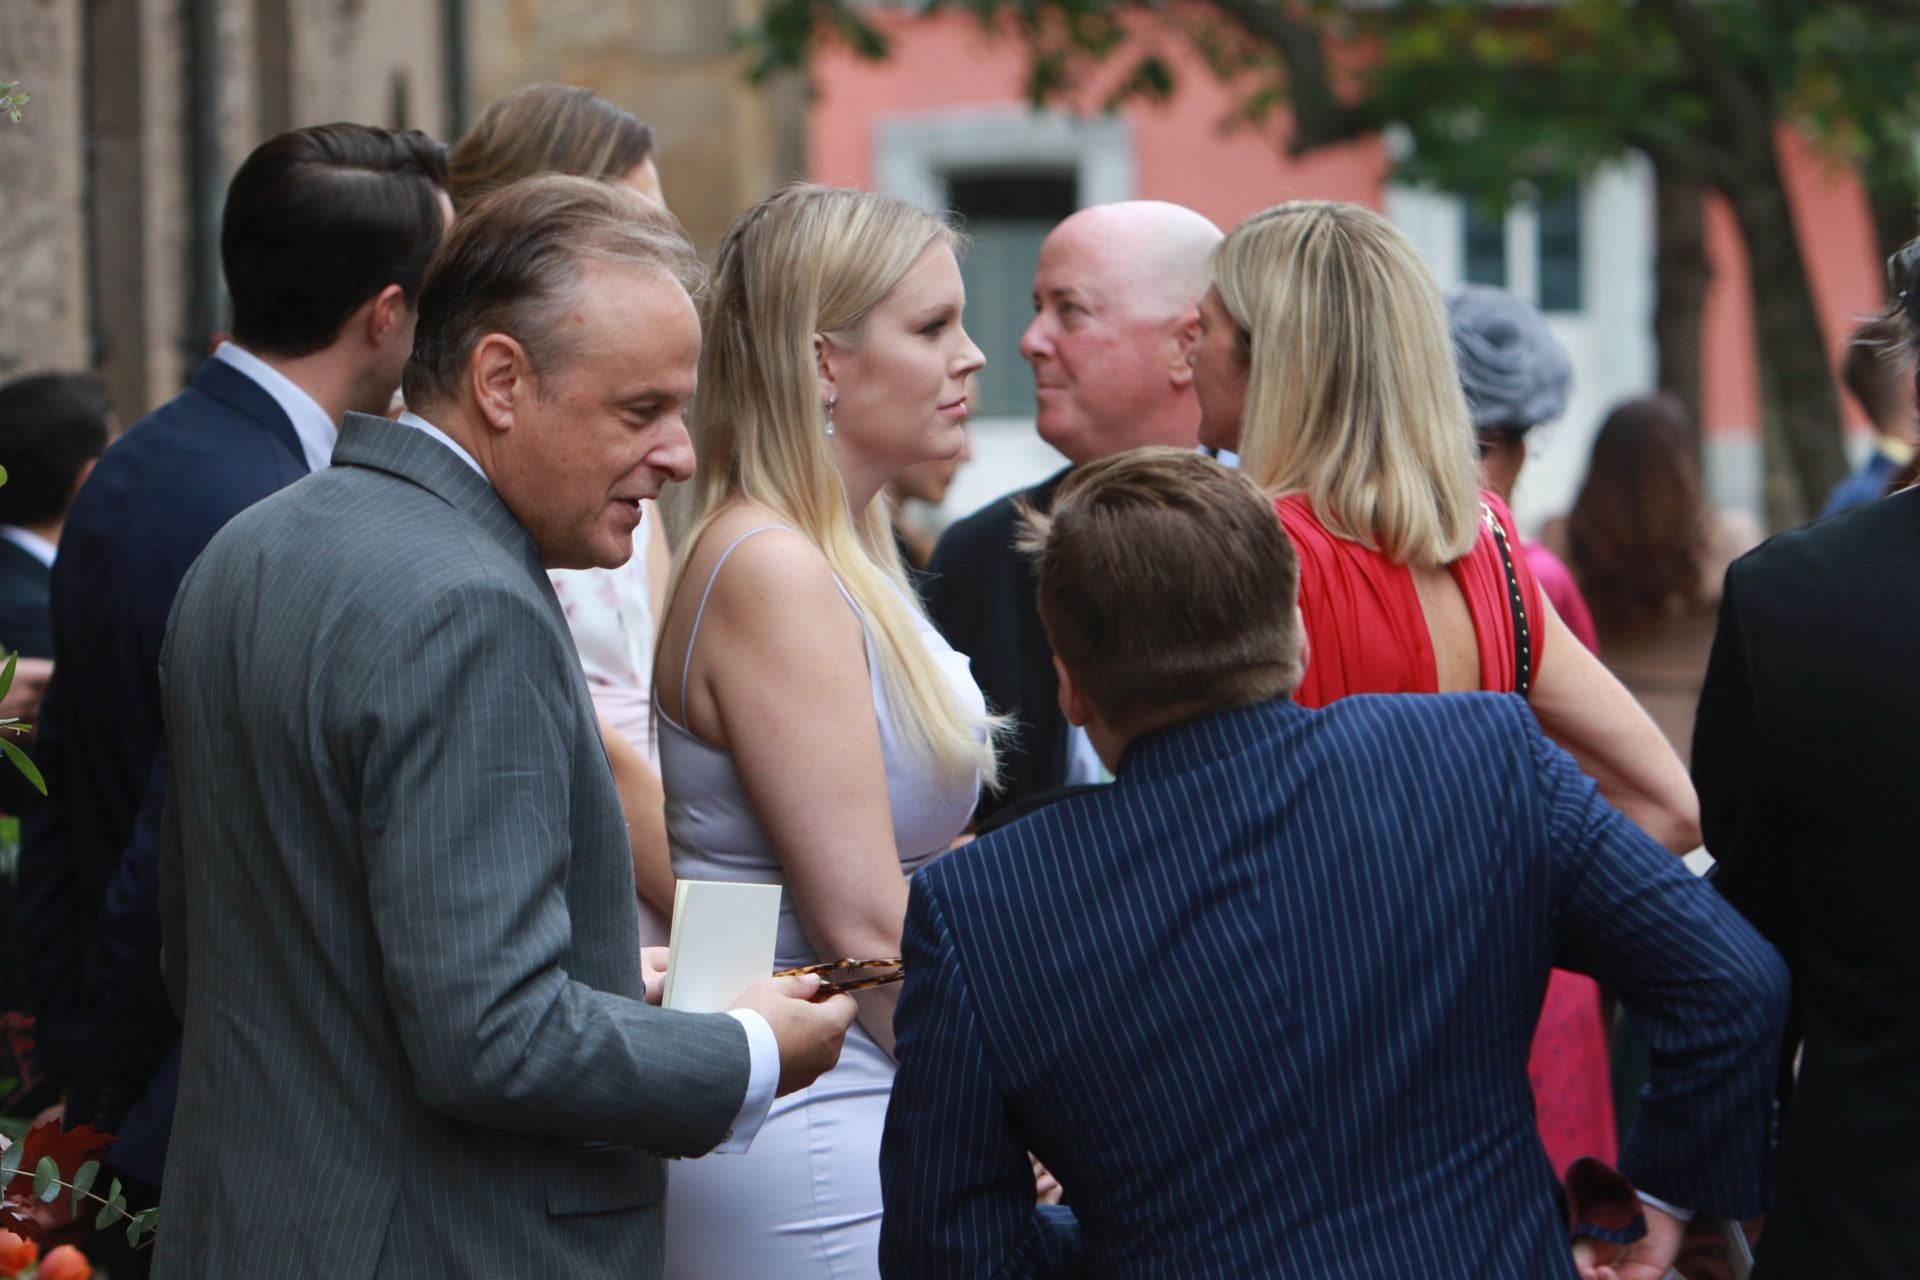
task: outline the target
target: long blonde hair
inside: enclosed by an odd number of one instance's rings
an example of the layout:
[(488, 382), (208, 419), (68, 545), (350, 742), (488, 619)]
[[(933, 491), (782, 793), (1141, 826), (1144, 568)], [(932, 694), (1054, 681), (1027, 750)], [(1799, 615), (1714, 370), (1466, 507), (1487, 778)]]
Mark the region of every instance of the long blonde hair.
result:
[(884, 688), (904, 741), (939, 771), (952, 777), (977, 769), (990, 784), (998, 774), (990, 737), (981, 732), (994, 724), (964, 708), (918, 634), (921, 618), (893, 538), (887, 501), (877, 498), (856, 519), (828, 442), (818, 387), (813, 339), (816, 333), (843, 347), (859, 345), (866, 320), (932, 243), (957, 247), (956, 233), (934, 216), (894, 197), (802, 183), (768, 197), (736, 219), (721, 242), (705, 307), (698, 393), (688, 423), (697, 459), (695, 476), (675, 515), (685, 520), (669, 590), (672, 599), (700, 537), (721, 507), (743, 498), (771, 509), (819, 548), (870, 626)]
[(1480, 503), (1474, 435), (1460, 386), (1441, 295), (1428, 268), (1404, 236), (1380, 215), (1353, 204), (1301, 201), (1279, 205), (1250, 218), (1228, 236), (1215, 255), (1213, 286), (1243, 334), (1249, 366), (1239, 450), (1243, 469), (1271, 494), (1303, 493), (1329, 532), (1381, 552), (1396, 563), (1430, 567), (1456, 560), (1470, 549), (1477, 535)]

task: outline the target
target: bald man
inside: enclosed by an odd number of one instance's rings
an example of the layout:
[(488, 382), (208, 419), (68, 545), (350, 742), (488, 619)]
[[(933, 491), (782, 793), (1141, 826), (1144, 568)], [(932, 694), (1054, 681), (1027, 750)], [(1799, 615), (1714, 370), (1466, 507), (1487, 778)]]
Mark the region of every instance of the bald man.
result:
[[(1147, 444), (1196, 448), (1199, 412), (1186, 355), (1199, 333), (1198, 304), (1209, 283), (1211, 254), (1223, 235), (1210, 220), (1184, 207), (1159, 201), (1131, 201), (1082, 209), (1058, 225), (1042, 244), (1034, 284), (1035, 318), (1021, 339), (1020, 352), (1035, 370), (1037, 434), (1076, 466)], [(1001, 790), (983, 795), (977, 817), (987, 825), (1027, 811), (1066, 786), (1100, 782), (1104, 771), (1084, 733), (1069, 726), (1058, 707), (1058, 682), (1050, 649), (1036, 610), (1034, 578), (1014, 546), (1016, 502), (1045, 511), (1070, 466), (1030, 489), (1009, 494), (949, 528), (935, 549), (924, 591), (930, 616), (952, 646), (972, 659), (973, 673), (995, 711), (1013, 714), (1016, 724), (1003, 754)]]

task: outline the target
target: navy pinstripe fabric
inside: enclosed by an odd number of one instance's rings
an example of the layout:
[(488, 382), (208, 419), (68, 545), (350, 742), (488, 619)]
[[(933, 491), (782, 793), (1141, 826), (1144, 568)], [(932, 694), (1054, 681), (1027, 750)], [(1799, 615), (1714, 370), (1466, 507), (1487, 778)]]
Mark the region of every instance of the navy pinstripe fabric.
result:
[[(1621, 1164), (1644, 1191), (1703, 1210), (1746, 1215), (1762, 1207), (1769, 1088), (1787, 978), (1774, 951), (1676, 860), (1609, 808), (1515, 697), (1353, 697), (1311, 713), (1282, 701), (1193, 720), (1135, 743), (1113, 788), (1060, 804), (952, 854), (916, 876), (904, 941), (910, 974), (897, 1017), (900, 1063), (883, 1148), (883, 1273), (904, 1278), (1046, 1275), (1378, 1277), (1431, 1271), (1531, 1280), (1572, 1275), (1556, 1181), (1538, 1142), (1525, 1067), (1550, 966), (1594, 974), (1626, 1000), (1654, 1048), (1655, 1074)], [(1068, 1188), (1074, 1210), (1034, 1211), (1026, 1151), (1037, 1152)]]

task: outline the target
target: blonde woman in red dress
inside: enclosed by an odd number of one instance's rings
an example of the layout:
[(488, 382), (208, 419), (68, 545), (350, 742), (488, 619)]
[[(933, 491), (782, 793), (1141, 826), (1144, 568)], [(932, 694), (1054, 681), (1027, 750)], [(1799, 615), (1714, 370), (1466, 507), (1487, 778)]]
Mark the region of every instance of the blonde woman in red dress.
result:
[[(1480, 488), (1474, 434), (1460, 387), (1442, 299), (1431, 274), (1404, 236), (1373, 211), (1347, 204), (1296, 201), (1256, 214), (1231, 234), (1216, 254), (1213, 285), (1200, 308), (1203, 332), (1191, 355), (1202, 413), (1201, 443), (1239, 452), (1243, 469), (1269, 492), (1300, 559), (1300, 606), (1311, 651), (1296, 701), (1314, 707), (1354, 694), (1486, 691), (1522, 694), (1549, 735), (1573, 754), (1610, 802), (1677, 854), (1699, 845), (1698, 808), (1685, 768), (1631, 696), (1571, 634), (1542, 596), (1504, 502)], [(1581, 1155), (1611, 1160), (1616, 1148), (1598, 993), (1590, 979), (1567, 974), (1550, 984), (1534, 1046), (1488, 1046), (1488, 1052), (1531, 1052), (1539, 1125), (1556, 1175)]]

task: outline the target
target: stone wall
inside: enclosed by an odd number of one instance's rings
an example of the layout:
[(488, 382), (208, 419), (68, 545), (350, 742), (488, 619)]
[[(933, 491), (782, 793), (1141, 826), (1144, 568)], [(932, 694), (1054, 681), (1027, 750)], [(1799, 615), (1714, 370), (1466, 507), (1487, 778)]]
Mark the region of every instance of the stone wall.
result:
[(43, 370), (84, 367), (89, 358), (84, 291), (85, 228), (80, 217), (80, 91), (77, 56), (78, 30), (76, 7), (56, 0), (11, 0), (0, 7), (0, 80), (15, 81), (32, 96), (18, 125), (0, 120), (0, 284), (0, 380)]
[[(218, 281), (217, 216), (227, 179), (254, 145), (286, 128), (337, 120), (423, 129), (444, 139), (457, 118), (450, 101), (447, 0), (0, 0), (0, 79), (17, 80), (33, 95), (21, 126), (0, 122), (0, 231), (6, 284), (0, 298), (0, 379), (45, 369), (93, 367), (106, 379), (121, 421), (131, 422), (179, 389), (224, 317)], [(803, 169), (804, 111), (796, 85), (761, 92), (743, 84), (729, 38), (758, 0), (460, 0), (467, 37), (465, 116), (521, 84), (545, 78), (589, 86), (656, 125), (667, 198), (699, 244), (710, 249), (733, 214)], [(195, 19), (205, 21), (202, 61), (195, 61)]]
[[(340, 119), (444, 131), (448, 117), (441, 0), (6, 0), (0, 7), (0, 79), (20, 80), (33, 97), (21, 126), (0, 125), (0, 224), (5, 227), (5, 302), (0, 307), (0, 379), (43, 369), (93, 367), (105, 378), (121, 421), (130, 422), (175, 392), (204, 353), (209, 329), (224, 313), (193, 314), (194, 284), (210, 304), (218, 304), (217, 219), (226, 180), (254, 145), (285, 128)], [(195, 14), (211, 22), (212, 74), (196, 78), (192, 50)], [(197, 147), (194, 84), (211, 91), (209, 140)]]

